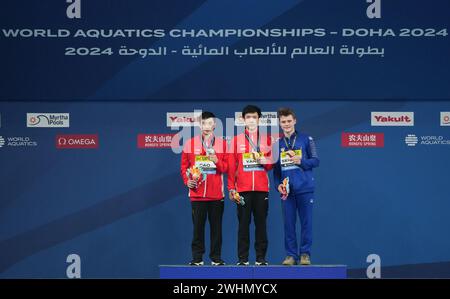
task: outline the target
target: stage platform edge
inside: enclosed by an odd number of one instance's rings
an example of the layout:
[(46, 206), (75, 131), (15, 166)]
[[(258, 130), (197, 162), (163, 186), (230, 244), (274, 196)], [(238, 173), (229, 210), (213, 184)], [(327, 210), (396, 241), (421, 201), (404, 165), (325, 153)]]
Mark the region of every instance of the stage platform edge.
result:
[(294, 266), (273, 265), (263, 266), (252, 266), (254, 265), (244, 266), (229, 265), (221, 266), (211, 266), (207, 265), (201, 266), (177, 265), (159, 265), (160, 279), (343, 279), (347, 278), (347, 265), (314, 265), (302, 266), (298, 265)]

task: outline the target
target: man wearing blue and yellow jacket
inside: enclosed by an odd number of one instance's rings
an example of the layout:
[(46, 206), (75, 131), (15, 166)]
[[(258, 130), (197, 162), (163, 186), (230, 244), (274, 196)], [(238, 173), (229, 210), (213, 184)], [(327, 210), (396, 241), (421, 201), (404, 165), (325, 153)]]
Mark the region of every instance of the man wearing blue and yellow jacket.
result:
[[(319, 160), (315, 144), (313, 138), (308, 135), (300, 133), (295, 129), (296, 121), (296, 117), (294, 111), (288, 108), (281, 108), (278, 112), (278, 116), (281, 128), (283, 132), (278, 142), (279, 150), (279, 158), (274, 168), (274, 175), (275, 185), (280, 193), (282, 200), (282, 208), (284, 224), (286, 257), (282, 265), (296, 265), (298, 261), (302, 265), (308, 265), (312, 262), (310, 260), (312, 240), (312, 213), (314, 198), (314, 192), (315, 184), (312, 169), (319, 166)], [(301, 226), (300, 248), (298, 247), (296, 229), (297, 213), (299, 217)]]

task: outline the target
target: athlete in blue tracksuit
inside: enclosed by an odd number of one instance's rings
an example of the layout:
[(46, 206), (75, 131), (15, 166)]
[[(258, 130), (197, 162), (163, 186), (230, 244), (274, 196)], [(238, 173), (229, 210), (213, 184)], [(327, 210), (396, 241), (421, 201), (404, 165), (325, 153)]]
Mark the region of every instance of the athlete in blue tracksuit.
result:
[[(309, 265), (311, 252), (312, 238), (312, 213), (314, 198), (314, 190), (315, 186), (312, 168), (319, 167), (319, 160), (313, 138), (308, 135), (300, 133), (295, 130), (296, 118), (295, 114), (290, 108), (282, 108), (278, 111), (278, 115), (283, 134), (278, 141), (279, 151), (279, 158), (274, 168), (274, 175), (275, 185), (282, 196), (282, 207), (285, 236), (285, 249), (287, 255), (282, 265), (295, 265), (298, 261), (303, 265)], [(300, 248), (298, 247), (296, 231), (296, 226), (297, 212), (300, 220), (301, 228)], [(286, 183), (286, 177), (289, 180), (287, 188), (283, 186), (283, 179)]]

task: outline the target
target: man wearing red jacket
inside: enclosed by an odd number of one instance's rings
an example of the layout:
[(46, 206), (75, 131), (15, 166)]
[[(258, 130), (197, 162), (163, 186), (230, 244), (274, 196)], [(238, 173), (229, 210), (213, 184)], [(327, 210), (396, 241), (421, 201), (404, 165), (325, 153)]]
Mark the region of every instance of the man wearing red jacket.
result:
[[(237, 208), (239, 224), (238, 235), (238, 265), (249, 265), (248, 257), (249, 255), (249, 226), (251, 221), (252, 213), (255, 224), (255, 242), (256, 260), (255, 265), (267, 265), (266, 256), (268, 244), (266, 226), (266, 220), (268, 212), (268, 196), (269, 186), (268, 171), (272, 169), (271, 146), (270, 136), (261, 133), (258, 127), (260, 118), (262, 114), (260, 108), (252, 105), (247, 105), (243, 110), (242, 114), (245, 124), (245, 129), (244, 133), (235, 136), (230, 144), (228, 170), (228, 187), (230, 199), (237, 201)], [(239, 200), (239, 196), (242, 196), (242, 200)]]
[(185, 143), (181, 157), (181, 175), (184, 183), (189, 190), (188, 195), (191, 201), (193, 226), (192, 253), (192, 260), (189, 265), (203, 265), (203, 255), (205, 252), (205, 241), (204, 237), (206, 218), (210, 224), (210, 257), (212, 265), (223, 265), (225, 264), (221, 258), (222, 236), (222, 219), (224, 208), (224, 186), (223, 175), (227, 170), (227, 147), (226, 142), (223, 138), (214, 135), (215, 123), (215, 115), (210, 112), (203, 112), (201, 115), (201, 121), (200, 126), (201, 134), (190, 139)]

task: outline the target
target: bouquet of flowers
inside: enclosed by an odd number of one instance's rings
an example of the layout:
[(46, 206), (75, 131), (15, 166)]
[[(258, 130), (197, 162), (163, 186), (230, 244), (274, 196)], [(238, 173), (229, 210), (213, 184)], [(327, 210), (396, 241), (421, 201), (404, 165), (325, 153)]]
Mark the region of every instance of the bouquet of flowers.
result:
[(186, 173), (187, 177), (192, 179), (192, 180), (196, 181), (198, 185), (202, 182), (206, 180), (206, 175), (202, 170), (202, 169), (194, 165), (187, 169)]
[(282, 183), (282, 187), (286, 192), (286, 194), (283, 194), (281, 197), (282, 200), (286, 200), (288, 196), (290, 191), (289, 186), (289, 177), (287, 177), (283, 179)]

